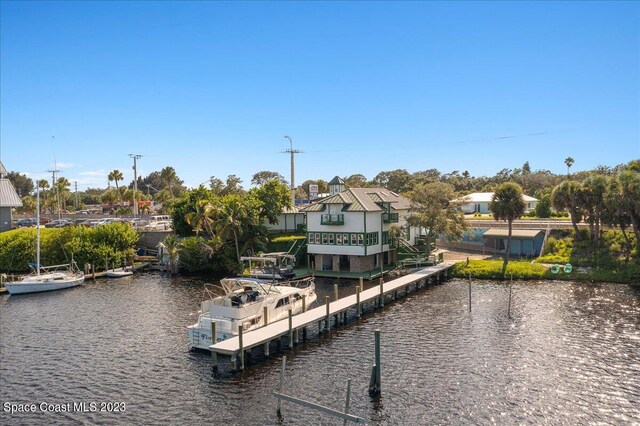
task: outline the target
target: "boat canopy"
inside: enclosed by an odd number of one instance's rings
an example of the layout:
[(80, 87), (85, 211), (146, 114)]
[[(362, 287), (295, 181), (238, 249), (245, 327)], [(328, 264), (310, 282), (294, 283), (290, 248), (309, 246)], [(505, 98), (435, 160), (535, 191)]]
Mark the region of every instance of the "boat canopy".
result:
[(266, 294), (270, 291), (263, 287), (263, 285), (267, 285), (271, 288), (271, 284), (265, 281), (251, 278), (225, 278), (220, 281), (221, 286), (227, 295), (232, 294), (240, 290), (246, 290), (248, 286), (250, 289), (258, 292), (262, 294)]

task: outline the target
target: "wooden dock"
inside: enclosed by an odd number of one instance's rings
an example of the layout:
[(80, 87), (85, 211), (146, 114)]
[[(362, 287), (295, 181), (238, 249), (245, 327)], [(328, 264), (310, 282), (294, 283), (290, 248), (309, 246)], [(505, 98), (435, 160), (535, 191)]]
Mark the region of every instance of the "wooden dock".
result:
[[(213, 366), (217, 366), (217, 355), (231, 356), (232, 369), (244, 369), (244, 360), (246, 353), (255, 347), (264, 347), (265, 356), (269, 356), (270, 345), (273, 340), (279, 343), (282, 336), (289, 336), (288, 343), (290, 348), (300, 341), (300, 331), (306, 337), (306, 328), (311, 325), (317, 323), (319, 332), (331, 330), (331, 318), (334, 317), (334, 325), (347, 322), (347, 313), (348, 309), (354, 309), (357, 317), (361, 316), (365, 304), (373, 304), (382, 307), (389, 296), (396, 300), (399, 291), (404, 291), (405, 296), (409, 291), (409, 287), (414, 285), (414, 290), (430, 282), (440, 282), (446, 278), (448, 269), (453, 266), (454, 262), (445, 262), (440, 264), (424, 268), (404, 276), (363, 291), (358, 286), (356, 294), (352, 295), (330, 302), (328, 296), (323, 305), (280, 321), (274, 322), (254, 330), (243, 333), (239, 326), (239, 335), (210, 346)], [(239, 357), (240, 365), (236, 365)]]

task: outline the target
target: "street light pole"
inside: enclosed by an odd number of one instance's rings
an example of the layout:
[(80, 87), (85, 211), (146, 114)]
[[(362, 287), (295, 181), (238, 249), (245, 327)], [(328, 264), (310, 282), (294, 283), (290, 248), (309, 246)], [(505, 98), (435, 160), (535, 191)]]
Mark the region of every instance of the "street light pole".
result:
[(137, 186), (137, 159), (141, 158), (142, 156), (143, 155), (135, 154), (129, 154), (130, 157), (133, 158), (134, 164), (133, 162), (134, 179), (133, 200), (133, 213), (134, 217), (137, 217), (138, 213), (138, 208), (136, 200)]

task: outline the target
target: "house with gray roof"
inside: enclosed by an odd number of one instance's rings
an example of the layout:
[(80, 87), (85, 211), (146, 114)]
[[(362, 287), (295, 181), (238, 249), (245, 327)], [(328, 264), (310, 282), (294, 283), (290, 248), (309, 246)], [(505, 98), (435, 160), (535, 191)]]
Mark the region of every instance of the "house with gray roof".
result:
[(0, 164), (0, 233), (12, 229), (12, 208), (23, 206), (21, 200), (12, 184), (7, 177), (8, 173), (1, 161)]
[(378, 270), (381, 266), (394, 263), (396, 259), (396, 250), (389, 235), (389, 228), (394, 225), (404, 226), (405, 238), (410, 244), (414, 244), (418, 229), (405, 228), (410, 206), (409, 200), (402, 196), (384, 188), (347, 188), (342, 180), (336, 177), (329, 183), (330, 195), (304, 208), (306, 214), (308, 246), (307, 251), (310, 256), (311, 265), (315, 270), (355, 272), (364, 272)]
[[(461, 210), (466, 214), (478, 213), (485, 214), (491, 213), (489, 206), (495, 192), (478, 192), (476, 193), (472, 193), (465, 196), (460, 200), (464, 202)], [(523, 194), (523, 199), (526, 204), (526, 211), (534, 210), (539, 200), (533, 197)]]

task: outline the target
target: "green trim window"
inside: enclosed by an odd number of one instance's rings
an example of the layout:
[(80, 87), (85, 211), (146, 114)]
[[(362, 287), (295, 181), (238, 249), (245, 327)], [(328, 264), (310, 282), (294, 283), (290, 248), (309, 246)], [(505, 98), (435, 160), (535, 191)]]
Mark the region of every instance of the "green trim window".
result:
[(327, 244), (328, 238), (328, 234), (326, 233), (322, 233), (322, 245)]
[(334, 243), (334, 235), (333, 233), (329, 233), (328, 236), (328, 243), (329, 245), (333, 245)]
[(321, 242), (320, 237), (320, 233), (315, 233), (315, 244), (320, 244)]
[(349, 234), (345, 234), (347, 233), (341, 235), (343, 235), (343, 244), (345, 245), (349, 245)]
[(362, 234), (357, 234), (357, 245), (362, 246), (364, 243), (364, 235)]
[(351, 234), (351, 245), (357, 245), (357, 234)]
[(340, 233), (336, 234), (336, 245), (342, 245), (342, 235), (343, 234)]

